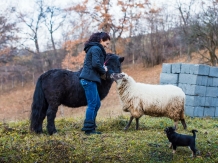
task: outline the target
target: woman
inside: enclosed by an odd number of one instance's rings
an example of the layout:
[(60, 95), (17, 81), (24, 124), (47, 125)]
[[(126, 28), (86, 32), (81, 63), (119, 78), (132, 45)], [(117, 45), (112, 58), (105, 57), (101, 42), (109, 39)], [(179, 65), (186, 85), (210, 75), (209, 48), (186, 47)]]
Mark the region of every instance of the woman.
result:
[(87, 107), (85, 116), (84, 125), (81, 131), (85, 131), (85, 134), (100, 134), (102, 133), (95, 130), (96, 126), (95, 120), (96, 120), (97, 113), (100, 107), (101, 103), (99, 95), (97, 88), (97, 84), (101, 84), (101, 77), (105, 77), (106, 75), (107, 67), (103, 66), (106, 57), (106, 53), (105, 48), (108, 48), (110, 43), (110, 37), (107, 33), (103, 32), (99, 32), (92, 34), (89, 39), (85, 44), (84, 51), (85, 49), (86, 55), (82, 71), (80, 77), (80, 82), (84, 88), (87, 101)]

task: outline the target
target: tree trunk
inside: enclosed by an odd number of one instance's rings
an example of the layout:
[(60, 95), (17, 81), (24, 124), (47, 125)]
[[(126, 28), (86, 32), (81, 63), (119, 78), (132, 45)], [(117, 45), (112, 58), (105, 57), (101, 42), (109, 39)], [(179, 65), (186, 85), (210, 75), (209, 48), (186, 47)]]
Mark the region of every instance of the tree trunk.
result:
[(37, 54), (39, 54), (40, 53), (39, 48), (38, 39), (39, 38), (35, 37), (35, 42), (34, 40), (36, 49)]
[(212, 66), (216, 66), (217, 65), (217, 61), (215, 51), (210, 51), (209, 54), (210, 54), (211, 62)]
[(192, 57), (191, 56), (190, 45), (188, 45), (187, 50), (187, 61), (190, 62)]
[(135, 64), (135, 55), (133, 51), (132, 56), (132, 64)]
[(57, 53), (54, 41), (53, 37), (53, 33), (50, 33), (51, 37), (52, 46), (55, 54), (55, 57), (57, 57)]
[(115, 55), (116, 53), (116, 44), (115, 46), (116, 42), (115, 32), (113, 32), (112, 45), (112, 51)]
[(3, 80), (1, 78), (1, 90), (3, 90)]

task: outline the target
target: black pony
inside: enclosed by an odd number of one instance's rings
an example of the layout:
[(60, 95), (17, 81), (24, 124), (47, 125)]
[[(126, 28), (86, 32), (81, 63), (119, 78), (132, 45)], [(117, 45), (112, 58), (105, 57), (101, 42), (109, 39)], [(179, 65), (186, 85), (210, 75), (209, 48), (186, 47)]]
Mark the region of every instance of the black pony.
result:
[[(81, 72), (81, 70), (74, 72), (68, 70), (62, 69), (53, 69), (55, 70), (50, 70), (41, 75), (38, 79), (33, 97), (31, 112), (30, 123), (30, 130), (38, 133), (42, 133), (42, 125), (45, 118), (47, 115), (47, 130), (50, 135), (57, 132), (55, 125), (55, 119), (58, 108), (58, 106), (62, 104), (69, 107), (75, 107), (86, 106), (87, 104), (86, 100), (85, 93), (79, 81), (79, 77)], [(106, 97), (112, 85), (113, 81), (110, 77), (110, 73), (121, 73), (121, 63), (124, 59), (124, 57), (120, 57), (114, 54), (107, 54), (105, 65), (108, 67), (108, 72), (106, 80), (102, 79), (102, 83), (98, 85), (98, 89), (99, 95), (101, 100)]]

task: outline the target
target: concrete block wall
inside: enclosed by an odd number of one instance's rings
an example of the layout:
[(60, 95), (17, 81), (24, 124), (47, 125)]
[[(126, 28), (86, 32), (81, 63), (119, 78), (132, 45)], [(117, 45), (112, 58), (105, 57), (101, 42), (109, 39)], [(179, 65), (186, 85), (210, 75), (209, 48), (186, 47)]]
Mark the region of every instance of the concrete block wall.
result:
[(176, 63), (163, 63), (162, 67), (162, 71), (160, 75), (160, 84), (171, 84), (179, 87), (183, 90), (186, 95), (185, 106), (185, 114), (192, 117), (218, 117), (218, 67), (214, 67), (202, 64), (198, 64)]

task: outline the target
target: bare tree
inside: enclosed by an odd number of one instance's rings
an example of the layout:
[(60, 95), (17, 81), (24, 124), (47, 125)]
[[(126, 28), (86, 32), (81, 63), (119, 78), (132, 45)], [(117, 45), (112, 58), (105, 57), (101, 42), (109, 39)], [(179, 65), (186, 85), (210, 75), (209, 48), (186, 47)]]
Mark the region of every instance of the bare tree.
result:
[[(133, 65), (135, 63), (136, 53), (139, 53), (138, 48), (139, 50), (139, 46), (135, 43), (137, 42), (138, 43), (135, 38), (139, 39), (140, 38), (140, 29), (139, 23), (143, 18), (142, 14), (143, 16), (146, 10), (147, 12), (149, 8), (149, 0), (142, 1), (142, 2), (135, 0), (128, 0), (126, 1), (119, 1), (120, 4), (122, 8), (121, 10), (125, 16), (123, 20), (125, 21), (126, 29), (127, 32), (128, 30), (128, 37), (130, 38), (127, 47), (129, 55), (132, 55), (132, 61)], [(147, 15), (146, 13), (145, 15)], [(139, 36), (137, 36), (138, 34)]]
[(62, 9), (52, 6), (48, 6), (46, 9), (45, 14), (44, 21), (45, 19), (45, 25), (47, 28), (49, 32), (51, 41), (55, 56), (57, 57), (57, 52), (54, 39), (53, 35), (54, 33), (55, 32), (62, 26), (64, 21), (65, 21), (66, 16), (66, 12), (65, 15)]
[[(207, 60), (207, 63), (212, 65), (213, 66), (217, 66), (218, 62), (218, 55), (216, 54), (216, 50), (218, 47), (218, 2), (212, 1), (211, 5), (209, 5), (205, 6), (203, 2), (202, 5), (202, 12), (198, 14), (194, 20), (192, 22), (190, 39), (194, 40), (198, 50), (198, 52), (203, 58)], [(209, 56), (206, 54), (209, 53)]]
[(186, 46), (187, 44), (187, 56), (188, 56), (187, 60), (190, 61), (191, 59), (191, 43), (189, 39), (188, 40), (189, 33), (190, 35), (189, 25), (190, 27), (191, 16), (191, 12), (193, 8), (193, 6), (195, 2), (195, 0), (191, 0), (188, 4), (183, 3), (178, 0), (177, 1), (177, 8), (180, 14), (180, 26), (182, 30), (182, 32), (184, 36), (185, 40), (184, 39)]
[(0, 16), (0, 49), (4, 49), (5, 47), (9, 47), (14, 41), (18, 40), (17, 34), (16, 34), (18, 31), (18, 29), (16, 25), (16, 22), (10, 23), (6, 17), (1, 15)]
[(2, 51), (4, 54), (6, 50), (7, 51), (10, 52), (6, 49), (13, 47), (15, 47), (15, 45), (14, 45), (19, 39), (18, 35), (17, 35), (20, 30), (21, 29), (17, 26), (17, 22), (15, 21), (13, 21), (13, 17), (15, 8), (13, 7), (9, 7), (4, 10), (0, 11), (0, 56)]
[[(43, 0), (37, 0), (36, 3), (36, 7), (32, 14), (30, 13), (26, 13), (18, 12), (17, 16), (19, 20), (27, 26), (30, 30), (30, 32), (24, 33), (27, 35), (27, 39), (34, 41), (35, 49), (36, 47), (36, 52), (38, 55), (40, 54), (39, 41), (38, 33), (40, 28), (41, 28), (41, 25), (44, 15), (45, 17), (44, 13), (43, 4)], [(33, 16), (36, 15), (35, 17)]]

